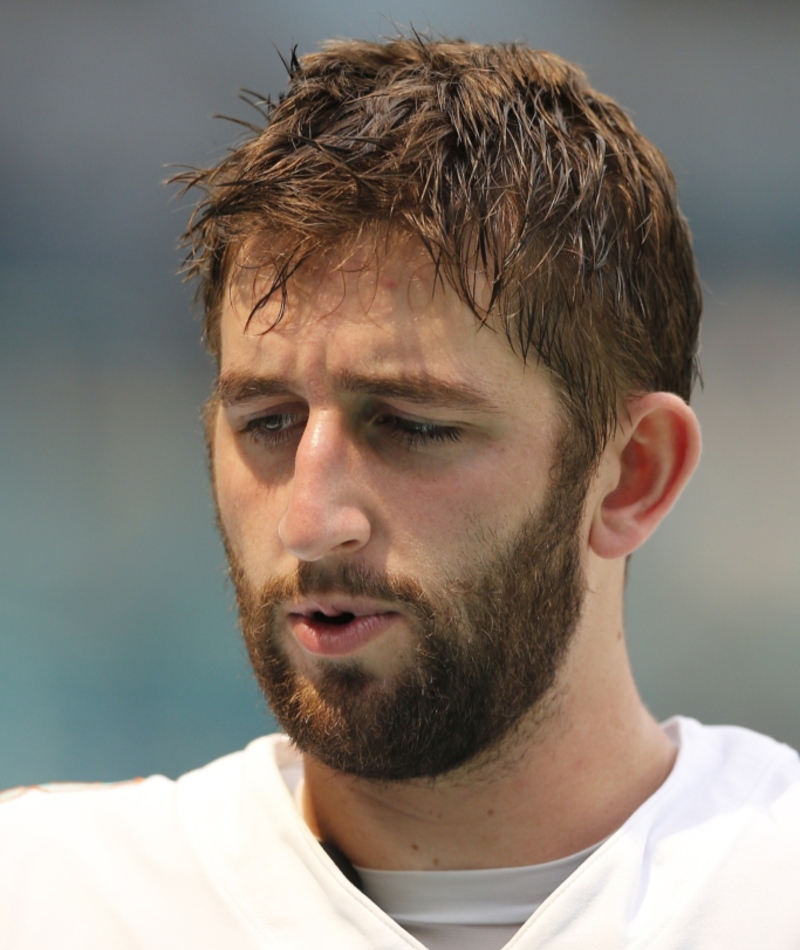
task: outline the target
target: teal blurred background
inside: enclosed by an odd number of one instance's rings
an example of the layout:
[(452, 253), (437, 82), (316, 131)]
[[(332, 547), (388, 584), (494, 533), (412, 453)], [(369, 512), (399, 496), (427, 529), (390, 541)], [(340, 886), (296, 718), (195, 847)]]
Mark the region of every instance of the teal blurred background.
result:
[(274, 727), (251, 679), (239, 640), (207, 489), (199, 410), (211, 378), (188, 291), (174, 275), (180, 261), (175, 246), (188, 212), (160, 184), (168, 163), (208, 163), (220, 156), (237, 131), (210, 114), (247, 114), (235, 96), (239, 86), (275, 94), (285, 81), (277, 50), (307, 52), (329, 36), (375, 36), (409, 24), (481, 41), (523, 39), (583, 64), (595, 86), (616, 97), (671, 160), (694, 235), (708, 302), (702, 350), (706, 387), (695, 400), (706, 435), (700, 473), (660, 532), (632, 562), (628, 618), (631, 651), (645, 698), (660, 718), (678, 712), (752, 726), (800, 746), (800, 424), (800, 55), (800, 5), (794, 2), (607, 0), (502, 0), (478, 5), (455, 0), (361, 2), (220, 0), (7, 0), (0, 14), (0, 679), (0, 786), (56, 780), (107, 780), (160, 771), (173, 777)]

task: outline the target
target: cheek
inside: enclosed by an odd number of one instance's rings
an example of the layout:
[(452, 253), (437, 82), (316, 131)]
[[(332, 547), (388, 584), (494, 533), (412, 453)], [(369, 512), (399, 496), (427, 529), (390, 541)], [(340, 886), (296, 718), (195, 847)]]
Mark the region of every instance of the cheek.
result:
[(438, 564), (475, 544), (481, 544), (495, 536), (505, 537), (516, 530), (520, 523), (540, 506), (549, 483), (549, 457), (541, 452), (529, 455), (498, 451), (438, 478), (419, 479), (405, 483), (396, 479), (390, 490), (382, 492), (381, 519), (387, 528), (394, 554), (400, 559), (411, 558), (416, 562), (425, 564), (435, 571)]
[(277, 489), (260, 481), (240, 453), (230, 432), (218, 425), (211, 457), (215, 497), (220, 520), (229, 544), (248, 570), (258, 570), (265, 557), (275, 557), (273, 538), (277, 543)]

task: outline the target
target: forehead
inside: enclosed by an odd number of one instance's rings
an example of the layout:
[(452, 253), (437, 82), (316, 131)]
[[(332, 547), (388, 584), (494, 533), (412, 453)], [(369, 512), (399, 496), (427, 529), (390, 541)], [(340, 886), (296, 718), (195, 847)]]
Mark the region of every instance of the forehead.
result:
[[(221, 324), (221, 374), (277, 374), (298, 379), (298, 386), (309, 386), (321, 378), (336, 379), (351, 373), (396, 379), (404, 376), (469, 386), (492, 397), (532, 399), (531, 387), (552, 389), (545, 369), (534, 364), (527, 365), (513, 351), (498, 318), (482, 321), (437, 271), (428, 254), (418, 244), (395, 242), (392, 246), (364, 244), (316, 258), (287, 281), (284, 296), (277, 290), (262, 307), (257, 306), (273, 284), (275, 270), (243, 260), (234, 267), (223, 304)], [(478, 295), (483, 291), (482, 275), (475, 276)]]
[(255, 319), (262, 331), (278, 322), (290, 324), (293, 331), (332, 317), (346, 317), (351, 324), (385, 318), (415, 320), (443, 309), (451, 311), (463, 308), (455, 292), (437, 269), (427, 252), (413, 239), (360, 240), (344, 238), (342, 249), (329, 249), (312, 257), (283, 281), (278, 280), (279, 267), (270, 263), (270, 253), (263, 254), (256, 241), (240, 255), (231, 270), (224, 309), (250, 312), (257, 308)]

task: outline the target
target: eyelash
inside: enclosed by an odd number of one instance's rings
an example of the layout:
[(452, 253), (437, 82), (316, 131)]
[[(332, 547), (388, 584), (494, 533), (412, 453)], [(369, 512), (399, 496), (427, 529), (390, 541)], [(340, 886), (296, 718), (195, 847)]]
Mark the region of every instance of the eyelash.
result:
[(392, 415), (384, 415), (379, 417), (374, 421), (379, 425), (388, 429), (390, 437), (405, 447), (411, 449), (422, 447), (436, 443), (459, 442), (463, 431), (457, 427), (407, 419), (403, 417)]
[[(458, 427), (414, 420), (395, 415), (384, 414), (375, 417), (374, 424), (386, 430), (390, 437), (404, 447), (410, 449), (421, 448), (432, 444), (455, 443), (461, 440), (462, 430)], [(299, 413), (276, 413), (255, 418), (249, 421), (242, 430), (256, 441), (272, 448), (280, 447), (292, 440), (296, 426), (304, 424), (305, 420)]]
[(275, 413), (251, 419), (242, 430), (243, 433), (248, 434), (256, 441), (270, 447), (278, 447), (291, 441), (296, 426), (304, 424), (304, 420), (300, 413)]

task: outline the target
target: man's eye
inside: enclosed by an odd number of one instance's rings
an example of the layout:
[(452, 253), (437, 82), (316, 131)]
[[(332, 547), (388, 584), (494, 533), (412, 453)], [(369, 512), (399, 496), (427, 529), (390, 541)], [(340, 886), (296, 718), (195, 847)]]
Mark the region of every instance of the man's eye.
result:
[(437, 443), (459, 442), (463, 431), (458, 427), (414, 420), (394, 415), (382, 415), (375, 420), (376, 424), (388, 432), (391, 438), (407, 448), (420, 448)]
[(248, 434), (256, 441), (269, 446), (278, 446), (290, 441), (303, 429), (306, 420), (304, 414), (287, 412), (265, 415), (252, 419), (242, 428), (242, 433)]

